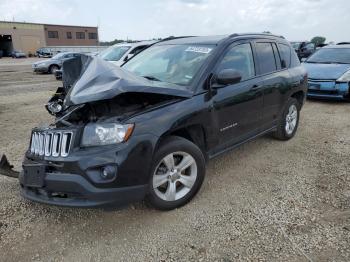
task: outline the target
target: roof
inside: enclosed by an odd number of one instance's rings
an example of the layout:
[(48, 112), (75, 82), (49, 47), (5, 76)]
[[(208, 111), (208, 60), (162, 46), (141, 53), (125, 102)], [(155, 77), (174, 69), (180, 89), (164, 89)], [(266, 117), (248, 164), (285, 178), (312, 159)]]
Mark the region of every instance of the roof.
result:
[(54, 26), (71, 27), (75, 27), (92, 28), (99, 28), (96, 26), (88, 26), (74, 25), (70, 25), (54, 24), (38, 23), (27, 22), (11, 21), (1, 21), (0, 19), (0, 23), (18, 24), (26, 24), (35, 25), (50, 26)]
[(214, 45), (225, 39), (239, 37), (262, 37), (267, 38), (271, 37), (274, 38), (285, 39), (281, 36), (278, 36), (270, 34), (258, 33), (244, 33), (242, 34), (220, 35), (207, 36), (203, 36), (181, 37), (175, 38), (173, 39), (169, 38), (169, 40), (165, 39), (164, 40), (157, 43), (157, 45), (178, 44), (203, 44)]
[(344, 44), (342, 45), (328, 45), (321, 48), (325, 49), (348, 49), (350, 48), (350, 44)]
[(144, 45), (150, 45), (156, 42), (157, 41), (151, 40), (150, 41), (146, 41), (130, 42), (131, 43), (125, 42), (119, 43), (112, 45), (115, 46), (129, 46), (134, 47)]

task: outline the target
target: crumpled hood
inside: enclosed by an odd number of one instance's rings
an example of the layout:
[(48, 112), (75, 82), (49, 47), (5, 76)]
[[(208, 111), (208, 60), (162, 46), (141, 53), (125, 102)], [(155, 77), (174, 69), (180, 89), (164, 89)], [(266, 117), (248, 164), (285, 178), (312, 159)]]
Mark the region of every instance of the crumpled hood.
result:
[(92, 57), (87, 60), (83, 67), (79, 78), (78, 78), (70, 89), (66, 97), (65, 102), (67, 106), (108, 99), (110, 99), (120, 94), (130, 92), (147, 93), (151, 93), (169, 95), (181, 97), (191, 97), (194, 93), (184, 87), (163, 82), (147, 80), (128, 71), (114, 65), (97, 57)]
[(331, 64), (311, 63), (303, 63), (302, 65), (305, 67), (308, 73), (308, 77), (312, 79), (322, 79), (326, 80), (329, 79), (333, 79), (335, 80), (342, 76), (346, 71), (350, 70), (350, 64)]

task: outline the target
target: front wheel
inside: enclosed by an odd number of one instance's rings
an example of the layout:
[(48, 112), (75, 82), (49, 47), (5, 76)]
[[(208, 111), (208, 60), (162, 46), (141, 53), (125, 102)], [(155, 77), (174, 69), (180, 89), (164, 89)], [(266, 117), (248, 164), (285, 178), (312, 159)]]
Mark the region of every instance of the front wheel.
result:
[(55, 65), (51, 65), (53, 66), (50, 66), (49, 72), (52, 74), (56, 74), (55, 73), (59, 68), (59, 67)]
[(174, 136), (167, 138), (163, 141), (155, 154), (149, 184), (149, 193), (147, 197), (148, 202), (154, 207), (161, 210), (169, 210), (183, 206), (193, 198), (200, 188), (204, 179), (205, 173), (205, 162), (204, 157), (200, 149), (195, 144), (183, 138)]
[(301, 105), (299, 103), (295, 98), (290, 98), (287, 103), (285, 108), (283, 112), (276, 130), (273, 134), (275, 138), (282, 140), (288, 140), (292, 138), (295, 134), (297, 130), (299, 122), (300, 110)]

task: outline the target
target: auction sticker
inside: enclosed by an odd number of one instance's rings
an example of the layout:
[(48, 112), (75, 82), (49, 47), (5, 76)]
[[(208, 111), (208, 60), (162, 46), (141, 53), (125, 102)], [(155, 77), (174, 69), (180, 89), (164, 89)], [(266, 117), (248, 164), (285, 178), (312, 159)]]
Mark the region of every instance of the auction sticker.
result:
[(190, 46), (184, 51), (188, 52), (192, 52), (203, 53), (208, 54), (212, 49), (212, 48), (197, 46)]

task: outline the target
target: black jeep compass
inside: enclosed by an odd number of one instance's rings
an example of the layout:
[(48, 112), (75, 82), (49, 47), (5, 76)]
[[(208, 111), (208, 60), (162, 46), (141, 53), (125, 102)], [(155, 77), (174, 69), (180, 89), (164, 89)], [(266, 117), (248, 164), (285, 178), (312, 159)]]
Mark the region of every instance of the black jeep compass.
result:
[(25, 198), (44, 203), (71, 206), (89, 207), (111, 204), (120, 204), (145, 199), (156, 208), (166, 210), (182, 206), (192, 199), (200, 188), (205, 176), (206, 163), (209, 159), (252, 139), (270, 132), (279, 140), (288, 140), (294, 136), (298, 126), (300, 110), (304, 102), (307, 88), (307, 76), (290, 44), (282, 37), (265, 34), (235, 34), (227, 36), (192, 37), (176, 38), (159, 42), (133, 57), (120, 68), (94, 57), (87, 58), (81, 63), (80, 70), (71, 85), (64, 86), (46, 106), (55, 117), (55, 122), (48, 126), (33, 129), (29, 148), (26, 153), (20, 178), (21, 192)]

